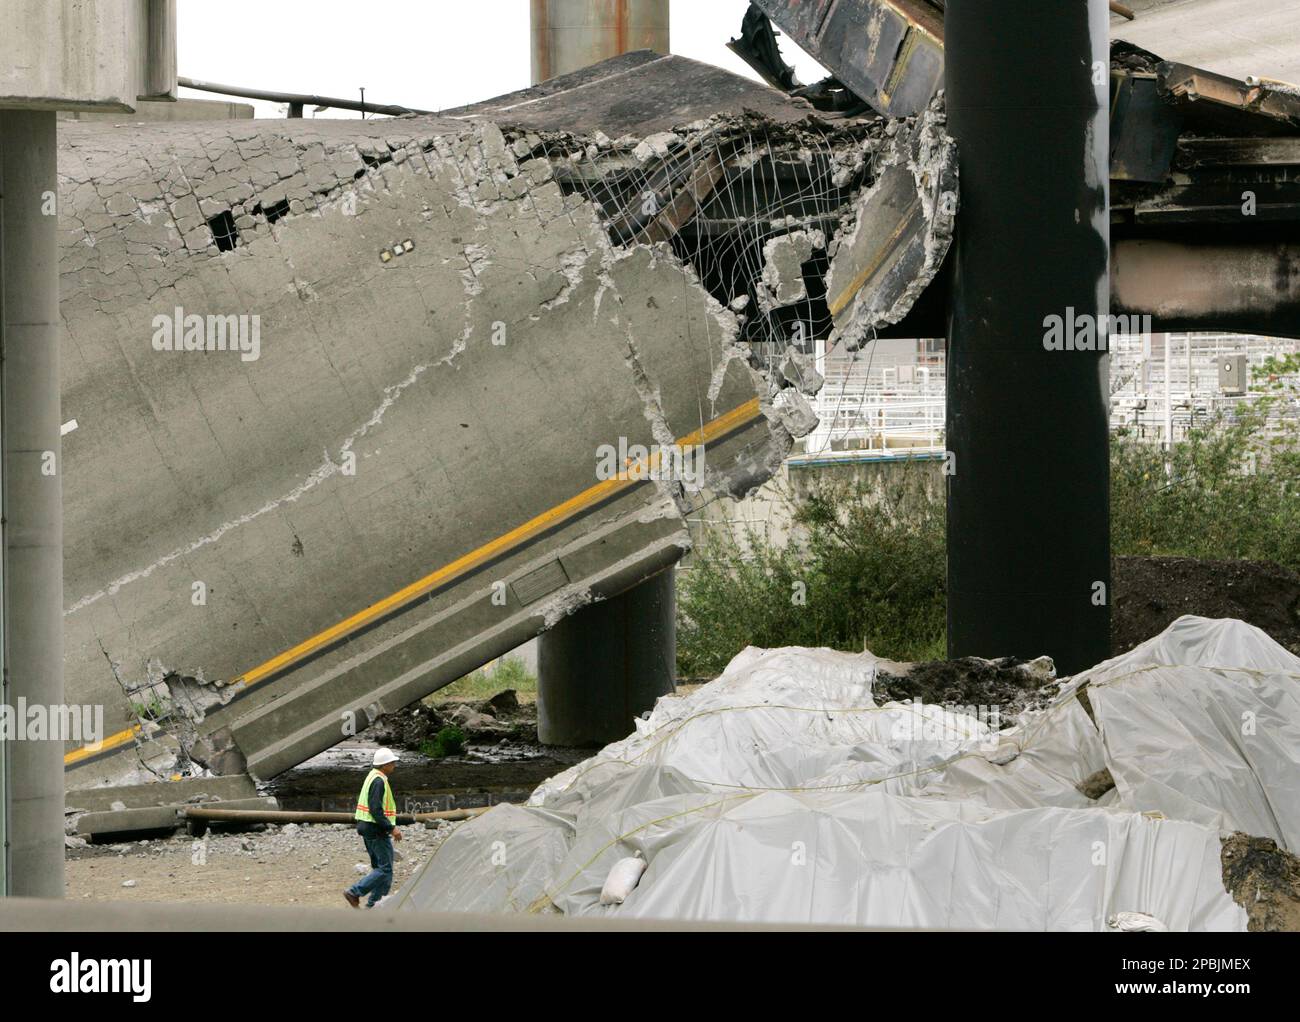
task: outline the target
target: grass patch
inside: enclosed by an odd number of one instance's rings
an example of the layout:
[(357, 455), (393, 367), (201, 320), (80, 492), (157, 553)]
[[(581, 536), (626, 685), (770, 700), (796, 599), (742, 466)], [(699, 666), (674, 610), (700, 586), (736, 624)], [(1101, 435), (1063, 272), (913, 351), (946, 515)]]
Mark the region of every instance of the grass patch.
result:
[(514, 689), (522, 702), (530, 702), (536, 699), (537, 677), (529, 672), (522, 659), (516, 656), (506, 656), (495, 663), (491, 670), (479, 669), (438, 690), (429, 697), (429, 702), (439, 702), (449, 699), (457, 699), (469, 701), (488, 698), (506, 689)]

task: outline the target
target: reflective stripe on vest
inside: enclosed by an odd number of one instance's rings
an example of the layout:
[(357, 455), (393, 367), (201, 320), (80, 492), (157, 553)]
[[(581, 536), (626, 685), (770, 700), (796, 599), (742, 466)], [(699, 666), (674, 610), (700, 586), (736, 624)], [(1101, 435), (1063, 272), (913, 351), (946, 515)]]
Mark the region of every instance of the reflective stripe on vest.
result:
[(354, 820), (376, 823), (369, 809), (369, 792), (372, 782), (377, 778), (382, 779), (384, 786), (383, 806), (385, 818), (394, 823), (397, 814), (394, 796), (387, 776), (377, 769), (372, 769), (365, 778), (357, 803)]

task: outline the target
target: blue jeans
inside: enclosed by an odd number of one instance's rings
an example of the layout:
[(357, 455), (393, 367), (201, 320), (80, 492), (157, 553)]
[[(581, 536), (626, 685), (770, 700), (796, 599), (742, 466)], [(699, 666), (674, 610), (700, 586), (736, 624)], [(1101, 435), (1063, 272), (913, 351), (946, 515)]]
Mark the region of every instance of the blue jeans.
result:
[(387, 834), (380, 836), (362, 835), (370, 860), (372, 871), (347, 890), (349, 893), (359, 898), (368, 894), (367, 907), (371, 907), (390, 892), (393, 878), (393, 847), (391, 837)]

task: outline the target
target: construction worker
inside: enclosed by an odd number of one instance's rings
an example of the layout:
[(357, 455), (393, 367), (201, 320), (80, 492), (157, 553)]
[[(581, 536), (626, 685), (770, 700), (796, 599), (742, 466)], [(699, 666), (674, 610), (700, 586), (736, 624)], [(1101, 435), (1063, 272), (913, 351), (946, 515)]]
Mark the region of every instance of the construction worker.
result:
[(374, 755), (372, 768), (366, 777), (358, 797), (354, 817), (369, 854), (372, 870), (358, 882), (344, 891), (344, 897), (351, 907), (359, 908), (361, 897), (368, 895), (366, 908), (371, 908), (390, 891), (393, 877), (393, 840), (401, 841), (402, 835), (396, 824), (396, 805), (389, 777), (395, 770), (399, 757), (387, 748), (380, 748)]

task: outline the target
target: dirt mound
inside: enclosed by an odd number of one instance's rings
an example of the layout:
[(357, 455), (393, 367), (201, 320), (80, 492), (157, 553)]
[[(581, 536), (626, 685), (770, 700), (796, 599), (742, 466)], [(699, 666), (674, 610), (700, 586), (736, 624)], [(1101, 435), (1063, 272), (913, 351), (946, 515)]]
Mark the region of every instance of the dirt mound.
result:
[(455, 727), (466, 740), (495, 743), (502, 740), (536, 742), (536, 711), (534, 706), (520, 704), (514, 690), (506, 690), (487, 699), (466, 702), (450, 700), (433, 705), (417, 703), (394, 713), (381, 715), (360, 737), (391, 747), (429, 752), (443, 730)]
[(923, 662), (913, 665), (905, 675), (878, 674), (873, 687), (873, 696), (879, 704), (888, 701), (908, 702), (915, 699), (949, 708), (974, 707), (996, 708), (1003, 722), (1008, 722), (1025, 707), (1044, 703), (1057, 694), (1060, 688), (1033, 665), (1009, 656), (993, 661), (967, 656), (956, 660)]
[(1221, 855), (1224, 885), (1235, 901), (1248, 912), (1248, 930), (1300, 932), (1300, 858), (1278, 848), (1274, 840), (1235, 833), (1223, 843)]
[(1180, 557), (1116, 557), (1113, 563), (1113, 588), (1115, 595), (1111, 627), (1112, 654), (1123, 653), (1158, 633), (1184, 613), (1213, 618), (1236, 618), (1258, 627), (1293, 653), (1300, 654), (1300, 575), (1272, 563), (1235, 560), (1211, 561)]

